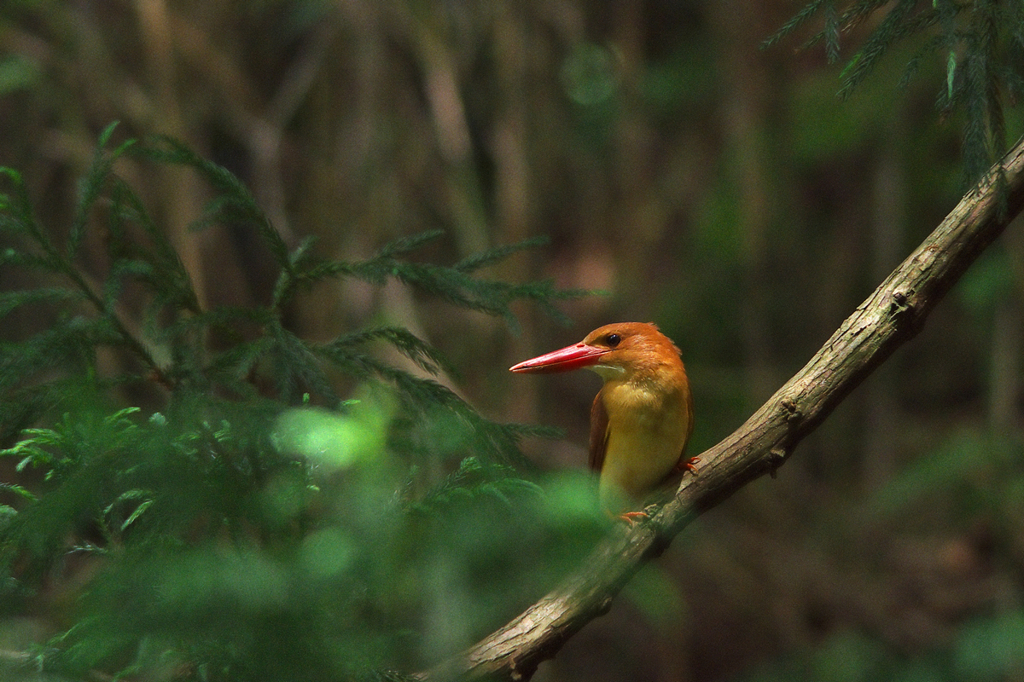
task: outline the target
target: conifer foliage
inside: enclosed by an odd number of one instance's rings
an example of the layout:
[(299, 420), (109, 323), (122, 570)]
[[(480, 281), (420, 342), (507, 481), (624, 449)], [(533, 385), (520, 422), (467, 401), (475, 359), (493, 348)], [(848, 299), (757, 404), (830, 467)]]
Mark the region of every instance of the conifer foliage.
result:
[[(526, 299), (557, 315), (552, 302), (578, 293), (555, 290), (550, 283), (512, 284), (479, 278), (479, 270), (535, 243), (499, 248), (445, 267), (404, 259), (439, 234), (434, 232), (397, 240), (362, 262), (317, 261), (310, 240), (290, 250), (242, 181), (167, 137), (112, 145), (114, 125), (103, 132), (69, 229), (61, 241), (36, 221), (25, 180), (14, 169), (0, 169), (6, 185), (0, 199), (0, 268), (38, 270), (50, 285), (0, 294), (0, 317), (28, 308), (53, 310), (52, 325), (26, 339), (2, 341), (0, 354), (0, 464), (15, 464), (15, 480), (0, 481), (0, 603), (5, 614), (44, 610), (57, 629), (49, 643), (19, 662), (77, 678), (136, 673), (145, 679), (276, 680), (398, 679), (382, 670), (424, 665), (493, 625), (495, 615), (451, 608), (448, 600), (479, 601), (458, 592), (485, 587), (461, 578), (473, 562), (490, 562), (476, 583), (507, 578), (504, 565), (523, 583), (525, 555), (500, 562), (497, 552), (515, 549), (489, 519), (506, 518), (514, 500), (539, 501), (538, 489), (515, 473), (520, 437), (540, 430), (488, 421), (437, 381), (390, 366), (373, 349), (386, 343), (430, 374), (449, 367), (436, 350), (403, 328), (380, 326), (350, 331), (326, 343), (310, 343), (287, 329), (282, 312), (305, 288), (326, 278), (354, 277), (379, 285), (393, 278), (456, 305), (514, 321), (509, 304)], [(179, 257), (132, 187), (114, 171), (119, 159), (130, 156), (137, 163), (179, 165), (198, 173), (215, 193), (194, 227), (225, 223), (250, 230), (274, 259), (280, 272), (266, 306), (202, 308)], [(99, 280), (79, 266), (88, 230), (101, 230), (109, 267)], [(144, 291), (145, 305), (135, 314), (124, 303), (127, 290)], [(339, 377), (357, 389), (346, 401), (338, 393)], [(126, 396), (144, 396), (147, 408), (126, 404)]]
[(830, 64), (840, 59), (840, 37), (872, 19), (877, 22), (861, 46), (848, 60), (841, 74), (840, 97), (848, 96), (892, 48), (901, 43), (910, 43), (916, 50), (907, 63), (903, 79), (904, 84), (917, 73), (925, 59), (940, 59), (945, 71), (945, 81), (937, 95), (937, 107), (944, 118), (959, 110), (964, 114), (963, 149), (967, 179), (973, 182), (1007, 150), (1005, 107), (1015, 105), (1024, 91), (1024, 3), (993, 0), (932, 0), (926, 3), (915, 0), (855, 0), (843, 6), (835, 0), (812, 0), (766, 41), (766, 45), (775, 44), (815, 17), (822, 18), (823, 26), (804, 45), (805, 49), (823, 42)]

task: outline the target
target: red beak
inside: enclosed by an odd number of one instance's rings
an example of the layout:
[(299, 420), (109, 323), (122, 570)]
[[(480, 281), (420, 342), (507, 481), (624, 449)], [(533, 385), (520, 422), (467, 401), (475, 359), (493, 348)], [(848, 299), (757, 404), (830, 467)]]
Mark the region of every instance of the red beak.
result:
[(581, 342), (522, 362), (510, 368), (510, 372), (525, 373), (547, 373), (568, 371), (596, 364), (602, 356), (610, 351), (610, 349), (591, 346)]

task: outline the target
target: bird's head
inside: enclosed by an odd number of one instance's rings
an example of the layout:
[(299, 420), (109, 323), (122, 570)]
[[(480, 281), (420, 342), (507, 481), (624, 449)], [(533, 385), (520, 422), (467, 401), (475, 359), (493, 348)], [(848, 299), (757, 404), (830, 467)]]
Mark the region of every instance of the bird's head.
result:
[(583, 368), (592, 370), (606, 380), (627, 379), (639, 373), (655, 373), (665, 365), (681, 364), (678, 348), (652, 323), (625, 322), (606, 325), (592, 331), (581, 342), (522, 362), (510, 368), (513, 373), (547, 373), (568, 371)]

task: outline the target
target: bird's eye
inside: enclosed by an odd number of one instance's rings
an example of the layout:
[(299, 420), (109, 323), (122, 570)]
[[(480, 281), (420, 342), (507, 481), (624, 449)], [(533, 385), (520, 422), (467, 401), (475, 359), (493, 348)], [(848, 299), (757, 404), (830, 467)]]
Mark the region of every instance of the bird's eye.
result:
[(613, 333), (606, 336), (606, 341), (607, 345), (613, 348), (617, 346), (621, 341), (621, 337), (617, 334)]

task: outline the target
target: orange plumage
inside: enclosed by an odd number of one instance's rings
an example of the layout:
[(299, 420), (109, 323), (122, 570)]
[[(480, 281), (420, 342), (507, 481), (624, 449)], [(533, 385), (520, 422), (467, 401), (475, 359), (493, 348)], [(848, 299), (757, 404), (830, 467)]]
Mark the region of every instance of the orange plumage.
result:
[(619, 511), (624, 501), (639, 502), (679, 467), (694, 471), (692, 460), (684, 460), (684, 451), (693, 429), (693, 402), (688, 380), (678, 349), (654, 324), (629, 322), (606, 325), (591, 332), (580, 343), (519, 363), (510, 369), (514, 372), (556, 372), (584, 368), (592, 370), (602, 377), (604, 384), (594, 401), (591, 411), (590, 467), (600, 472), (599, 488), (603, 506), (611, 511)]

